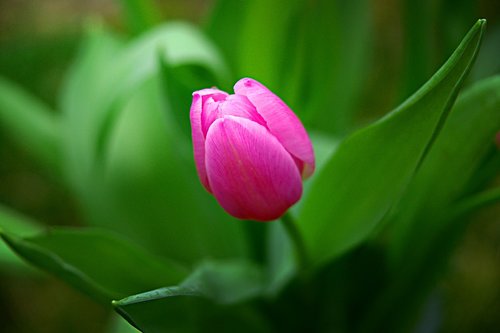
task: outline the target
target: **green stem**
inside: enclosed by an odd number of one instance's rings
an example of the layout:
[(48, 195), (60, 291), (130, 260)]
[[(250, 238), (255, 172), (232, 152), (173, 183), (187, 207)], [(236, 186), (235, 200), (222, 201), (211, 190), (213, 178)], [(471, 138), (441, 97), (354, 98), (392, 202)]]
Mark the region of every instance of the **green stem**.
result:
[(302, 237), (293, 219), (289, 213), (285, 213), (281, 218), (283, 225), (292, 241), (293, 245), (295, 249), (297, 259), (300, 271), (304, 271), (308, 266), (308, 258), (306, 248)]

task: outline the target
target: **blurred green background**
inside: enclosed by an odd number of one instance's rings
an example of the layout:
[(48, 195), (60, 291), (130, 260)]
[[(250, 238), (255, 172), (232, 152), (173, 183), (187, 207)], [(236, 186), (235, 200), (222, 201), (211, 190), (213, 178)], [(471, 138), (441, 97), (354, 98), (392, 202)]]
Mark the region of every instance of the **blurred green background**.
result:
[[(468, 1), (464, 0), (414, 1), (391, 0), (383, 1), (372, 0), (369, 21), (371, 32), (368, 49), (369, 66), (362, 72), (362, 99), (357, 102), (356, 125), (361, 126), (393, 108), (428, 79), (450, 54), (470, 25), (478, 18), (487, 18), (488, 25), (481, 53), (468, 81), (474, 81), (500, 71), (500, 5), (498, 0)], [(132, 32), (125, 20), (119, 2), (110, 0), (97, 1), (57, 0), (0, 0), (0, 74), (20, 85), (55, 109), (57, 104), (56, 97), (64, 75), (74, 58), (83, 35), (85, 22), (89, 20), (102, 20), (113, 29), (128, 34)], [(483, 211), (470, 226), (451, 262), (447, 273), (436, 292), (443, 294), (438, 299), (442, 306), (442, 332), (498, 332), (500, 324), (500, 210), (498, 206)], [(114, 323), (115, 315), (54, 278), (42, 273), (25, 274), (0, 267), (0, 332), (109, 332)], [(26, 152), (19, 148), (0, 130), (0, 202), (50, 225), (80, 225), (82, 218), (79, 209), (64, 187), (43, 173)], [(205, 27), (215, 1), (187, 0), (155, 1), (158, 9), (157, 17), (162, 20), (183, 19)], [(232, 48), (236, 36), (218, 44), (222, 48)], [(378, 93), (382, 84), (384, 93)]]

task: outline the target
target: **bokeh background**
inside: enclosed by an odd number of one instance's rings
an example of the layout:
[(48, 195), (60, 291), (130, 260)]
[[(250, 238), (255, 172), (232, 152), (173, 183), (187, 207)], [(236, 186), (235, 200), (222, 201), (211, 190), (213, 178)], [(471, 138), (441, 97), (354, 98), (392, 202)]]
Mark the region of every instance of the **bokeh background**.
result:
[[(500, 3), (496, 0), (438, 0), (434, 1), (372, 0), (369, 21), (371, 28), (369, 55), (369, 65), (363, 73), (363, 98), (358, 102), (357, 123), (360, 127), (390, 110), (428, 79), (452, 52), (464, 34), (477, 18), (487, 18), (488, 25), (481, 53), (469, 79), (473, 81), (500, 72)], [(63, 77), (75, 56), (83, 34), (85, 23), (91, 20), (101, 20), (113, 29), (127, 35), (129, 31), (119, 1), (98, 0), (0, 0), (0, 75), (17, 83), (55, 108)], [(500, 328), (500, 209), (499, 205), (482, 211), (471, 224), (436, 292), (443, 296), (436, 299), (442, 312), (440, 318), (442, 332), (497, 332)], [(52, 277), (34, 270), (17, 271), (0, 266), (0, 332), (107, 332), (116, 331), (114, 314)], [(64, 188), (44, 173), (25, 151), (16, 146), (0, 128), (0, 202), (49, 225), (78, 225), (82, 223), (79, 208)], [(206, 24), (215, 1), (189, 0), (156, 1), (160, 20), (186, 20), (202, 26)], [(230, 48), (233, 40), (228, 39), (225, 46)], [(379, 93), (382, 86), (385, 93)]]

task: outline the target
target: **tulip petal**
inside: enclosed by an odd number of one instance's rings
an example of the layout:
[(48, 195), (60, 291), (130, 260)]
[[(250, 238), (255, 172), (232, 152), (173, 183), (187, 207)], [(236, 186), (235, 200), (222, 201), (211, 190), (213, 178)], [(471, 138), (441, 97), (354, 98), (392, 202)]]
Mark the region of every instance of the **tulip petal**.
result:
[(245, 96), (249, 99), (266, 122), (270, 132), (278, 139), (288, 152), (305, 163), (302, 172), (303, 177), (307, 178), (313, 173), (315, 166), (314, 151), (310, 140), (302, 124), (298, 118), (293, 112), (282, 100), (260, 83), (250, 78), (244, 78), (235, 83), (234, 90), (236, 94)]
[(214, 195), (223, 208), (232, 215), (241, 219), (251, 219), (261, 221), (268, 221), (279, 218), (289, 207), (299, 200), (302, 193), (302, 183), (299, 171), (291, 155), (286, 151), (282, 145), (265, 127), (247, 119), (228, 115), (218, 119), (210, 126), (206, 139), (206, 167), (209, 183)]
[(248, 119), (258, 123), (266, 128), (266, 122), (257, 111), (254, 105), (249, 101), (247, 97), (240, 95), (230, 95), (223, 100), (219, 100), (217, 101), (210, 97), (205, 101), (203, 105), (201, 118), (202, 120), (202, 130), (205, 136), (210, 126), (216, 119), (221, 118), (226, 115), (236, 116)]
[(195, 163), (198, 174), (202, 184), (210, 193), (211, 191), (206, 174), (205, 161), (205, 137), (202, 131), (201, 115), (203, 103), (206, 99), (210, 97), (218, 100), (226, 97), (228, 94), (217, 89), (205, 89), (194, 92), (190, 113), (190, 118), (192, 130), (192, 137)]

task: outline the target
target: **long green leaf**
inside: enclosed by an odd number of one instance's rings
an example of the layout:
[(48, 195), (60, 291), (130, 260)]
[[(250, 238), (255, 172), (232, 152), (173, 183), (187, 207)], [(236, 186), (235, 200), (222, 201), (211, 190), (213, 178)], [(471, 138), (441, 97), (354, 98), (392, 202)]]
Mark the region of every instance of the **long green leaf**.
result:
[(182, 135), (184, 141), (190, 141), (191, 137), (191, 126), (189, 117), (183, 112), (177, 110), (189, 110), (192, 100), (192, 93), (203, 88), (224, 85), (224, 83), (219, 81), (216, 74), (212, 72), (203, 66), (192, 64), (186, 64), (178, 66), (173, 66), (163, 59), (158, 59), (162, 62), (163, 84), (165, 88), (165, 92), (171, 112), (172, 118), (178, 126)]
[[(300, 69), (304, 72), (299, 79), (303, 86), (295, 92), (294, 96), (290, 96), (291, 100), (305, 101), (297, 111), (303, 109), (305, 122), (309, 127), (339, 135), (344, 135), (352, 129), (354, 115), (358, 105), (366, 77), (365, 73), (368, 68), (371, 45), (371, 33), (370, 2), (365, 0), (360, 1), (320, 0), (313, 3), (305, 2), (303, 10), (308, 15), (302, 15), (298, 18), (305, 21), (304, 32), (298, 35), (305, 40), (298, 46), (297, 57), (303, 62)], [(285, 77), (281, 84), (285, 86), (294, 85), (293, 78)], [(291, 38), (293, 44), (298, 44), (295, 38)], [(285, 67), (285, 74), (291, 72)]]
[(65, 151), (68, 161), (68, 172), (74, 185), (83, 191), (92, 179), (96, 160), (102, 144), (106, 142), (108, 131), (119, 113), (115, 109), (119, 109), (123, 98), (127, 98), (140, 84), (160, 71), (159, 56), (173, 66), (179, 66), (187, 64), (203, 66), (216, 75), (219, 83), (228, 80), (228, 71), (213, 45), (194, 27), (185, 23), (173, 22), (158, 27), (137, 39), (125, 47), (120, 39), (98, 26), (91, 26), (80, 55), (73, 67), (63, 90), (61, 105), (64, 113)]
[(460, 96), (440, 134), (398, 206), (394, 214), (393, 219), (390, 255), (395, 268), (407, 258), (427, 245), (422, 240), (428, 239), (437, 230), (443, 226), (438, 219), (451, 203), (462, 195), (472, 176), (479, 166), (481, 162), (493, 147), (493, 139), (496, 133), (500, 128), (500, 75), (480, 81), (466, 91)]
[(250, 76), (262, 81), (286, 101), (310, 127), (339, 134), (349, 130), (364, 81), (364, 72), (368, 64), (370, 44), (370, 2), (365, 0), (359, 1), (324, 0), (312, 1), (297, 0), (291, 1), (274, 0), (246, 2), (242, 1), (219, 0), (213, 10), (207, 30), (224, 53), (227, 59), (234, 67), (236, 76)]
[(240, 257), (246, 255), (246, 241), (241, 224), (229, 217), (199, 183), (194, 165), (190, 144), (184, 141), (162, 100), (162, 90), (159, 78), (152, 78), (136, 88), (124, 101), (123, 108), (112, 129), (103, 159), (95, 176), (98, 180), (87, 203), (92, 215), (92, 223), (117, 230), (140, 243), (154, 252), (190, 265), (205, 257), (220, 258)]
[[(424, 303), (435, 288), (437, 280), (446, 272), (450, 258), (460, 241), (463, 237), (471, 220), (469, 215), (479, 208), (496, 203), (500, 200), (500, 188), (496, 188), (462, 200), (447, 207), (444, 214), (438, 219), (432, 217), (428, 220), (436, 222), (439, 227), (430, 234), (426, 235), (427, 239), (419, 239), (414, 245), (424, 244), (424, 247), (416, 246), (417, 251), (409, 251), (405, 262), (398, 265), (397, 271), (392, 273), (384, 287), (379, 289), (377, 297), (373, 297), (372, 307), (361, 320), (361, 327), (359, 332), (369, 333), (382, 332), (406, 332), (414, 325), (422, 309)], [(396, 311), (398, 316), (393, 316)]]
[(438, 72), (418, 91), (393, 112), (374, 124), (357, 132), (343, 142), (320, 174), (316, 175), (309, 195), (305, 197), (298, 225), (310, 253), (312, 263), (316, 265), (323, 264), (346, 251), (366, 238), (398, 199), (416, 171), (430, 145), (437, 134), (451, 107), (460, 87), (474, 60), (478, 50), (485, 24), (485, 20), (479, 20), (467, 35), (454, 53)]
[[(493, 140), (495, 133), (500, 127), (500, 76), (478, 82), (460, 95), (441, 132), (401, 200), (396, 207), (388, 222), (389, 230), (389, 243), (390, 279), (386, 286), (380, 290), (372, 311), (368, 312), (362, 326), (364, 332), (395, 331), (399, 328), (408, 326), (415, 318), (417, 311), (434, 287), (437, 279), (444, 271), (458, 241), (462, 237), (468, 223), (467, 215), (479, 207), (496, 201), (499, 197), (500, 191), (497, 189), (470, 197), (463, 198), (472, 178), (476, 174), (481, 163), (493, 148)], [(394, 311), (398, 311), (397, 319), (393, 318)]]
[(240, 43), (239, 50), (238, 76), (249, 76), (261, 81), (274, 91), (279, 87), (279, 81), (281, 78), (281, 68), (282, 62), (286, 55), (285, 48), (285, 44), (289, 27), (292, 25), (294, 16), (299, 9), (300, 1), (294, 0), (258, 0), (247, 3), (243, 25), (236, 41)]
[(167, 331), (186, 332), (198, 332), (202, 326), (205, 331), (231, 332), (235, 330), (246, 332), (267, 332), (268, 330), (265, 323), (251, 308), (243, 304), (235, 305), (258, 295), (263, 291), (263, 275), (259, 268), (250, 263), (244, 262), (205, 262), (178, 286), (168, 287), (150, 291), (142, 294), (131, 296), (113, 303), (118, 313), (143, 332), (163, 332)]
[(6, 80), (0, 77), (0, 126), (23, 148), (37, 159), (37, 161), (51, 173), (57, 175), (61, 167), (61, 130), (58, 116), (54, 111), (13, 83)]
[(227, 80), (227, 71), (216, 50), (195, 27), (183, 23), (171, 23), (155, 29), (125, 47), (113, 37), (103, 31), (97, 31), (90, 40), (69, 81), (63, 103), (68, 134), (66, 151), (69, 158), (68, 171), (90, 223), (119, 231), (160, 255), (192, 264), (204, 257), (225, 258), (244, 255), (246, 246), (241, 224), (234, 223), (204, 190), (197, 180), (189, 139), (179, 129), (177, 118), (188, 119), (189, 109), (172, 109), (159, 78), (161, 69), (159, 59), (176, 68), (193, 65), (214, 73), (218, 81)]
[[(207, 21), (205, 25), (205, 30), (224, 55), (226, 60), (231, 68), (233, 73), (236, 73), (239, 62), (239, 49), (241, 41), (234, 37), (240, 35), (243, 25), (248, 3), (244, 1), (222, 0), (217, 0), (211, 12), (207, 17)], [(232, 88), (229, 86), (219, 87), (224, 90)]]
[(60, 228), (32, 237), (22, 238), (2, 231), (1, 236), (6, 243), (20, 256), (34, 265), (54, 275), (99, 301), (106, 302), (131, 294), (147, 290), (167, 284), (174, 284), (182, 279), (186, 274), (183, 268), (165, 260), (161, 261), (139, 247), (115, 234), (96, 229), (75, 230)]
[(433, 43), (436, 38), (435, 29), (439, 20), (438, 5), (430, 5), (437, 2), (430, 0), (426, 0), (417, 2), (409, 0), (402, 1), (403, 26), (405, 36), (404, 41), (403, 68), (400, 89), (401, 98), (406, 98), (422, 85), (432, 73), (434, 64), (436, 59), (437, 48)]
[(119, 38), (109, 33), (98, 25), (91, 25), (81, 47), (80, 53), (68, 74), (60, 95), (60, 104), (63, 114), (62, 125), (66, 174), (68, 178), (69, 185), (78, 192), (85, 192), (91, 182), (93, 163), (98, 130), (96, 125), (103, 116), (104, 101), (108, 102), (114, 86), (110, 86), (107, 82), (112, 79), (120, 79), (113, 76), (109, 79), (110, 71), (110, 65), (115, 59), (117, 53), (122, 49), (123, 45)]

